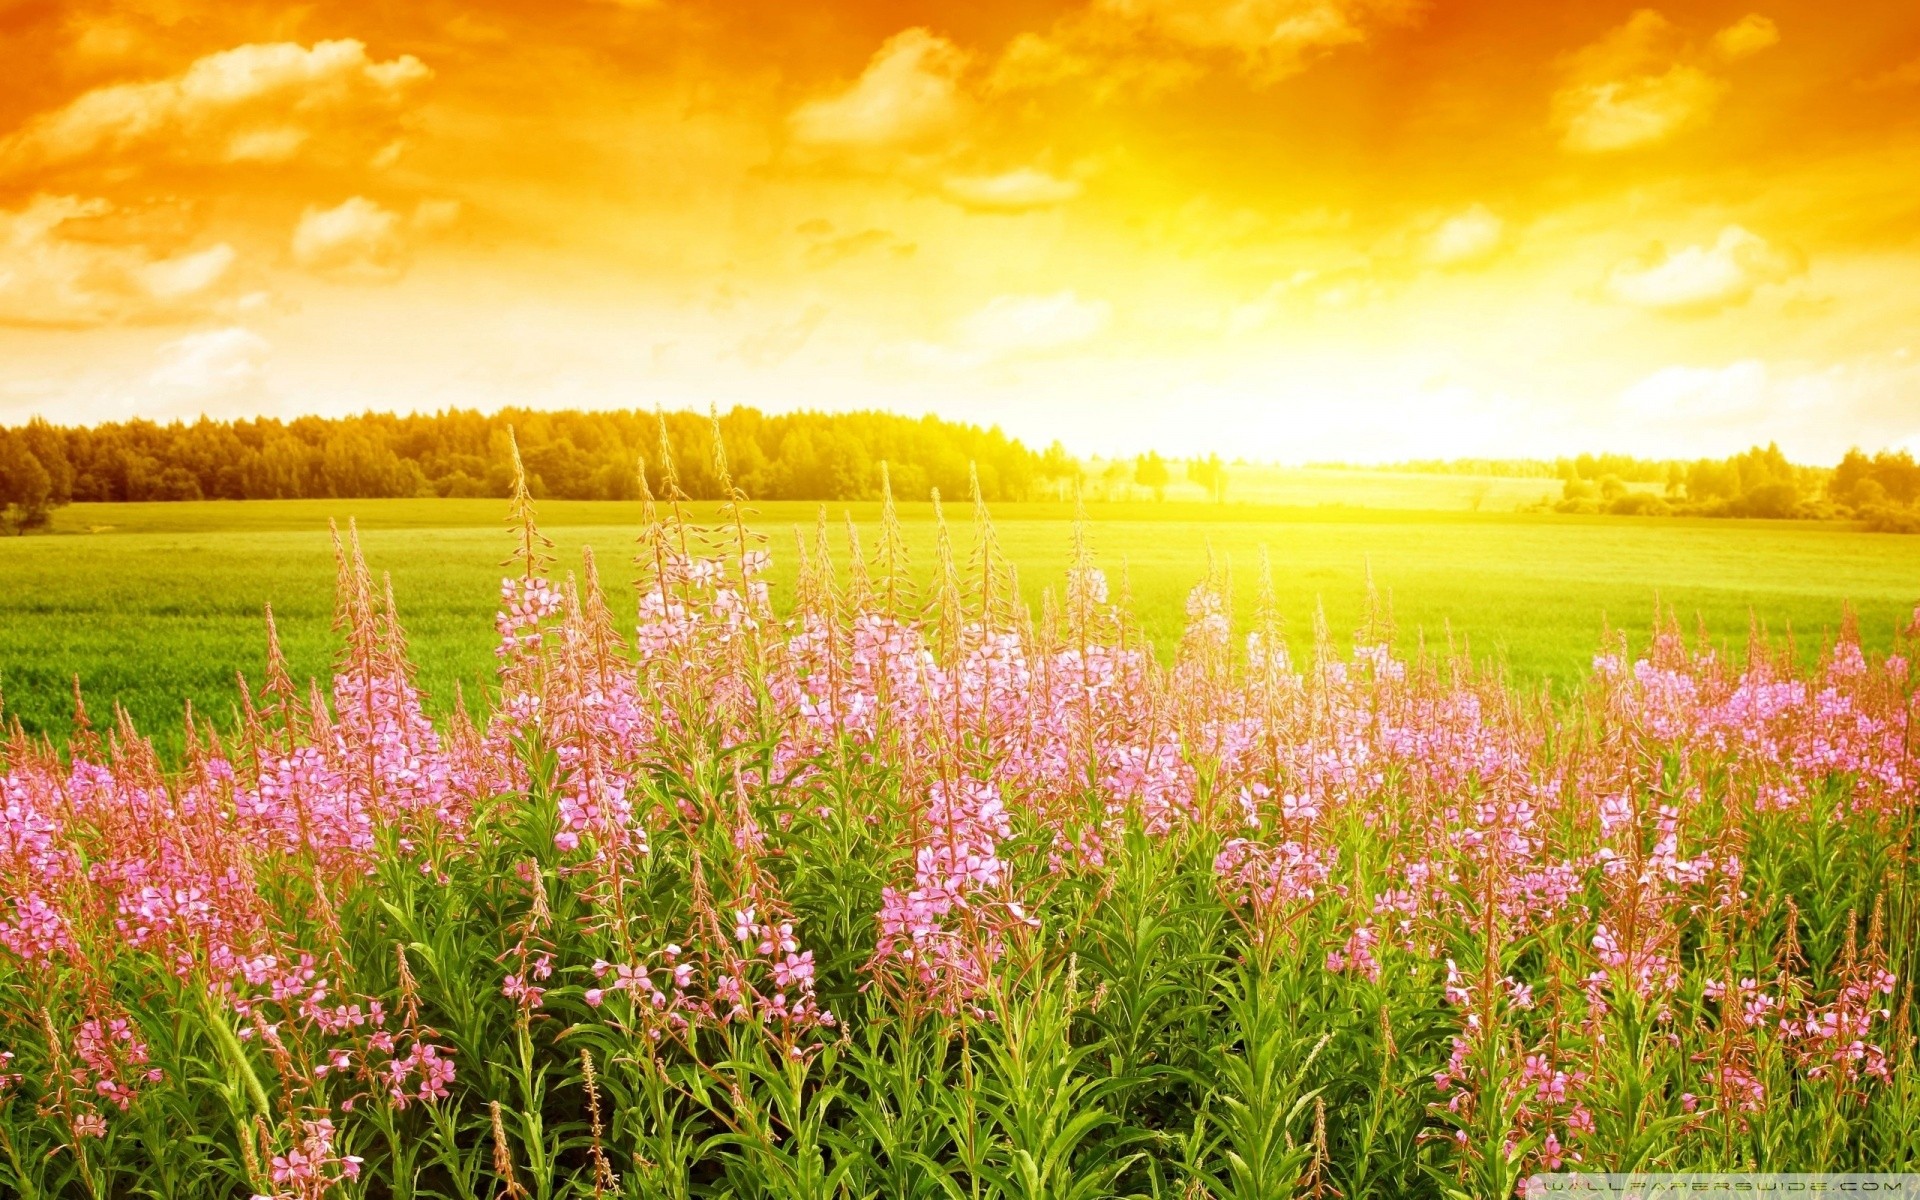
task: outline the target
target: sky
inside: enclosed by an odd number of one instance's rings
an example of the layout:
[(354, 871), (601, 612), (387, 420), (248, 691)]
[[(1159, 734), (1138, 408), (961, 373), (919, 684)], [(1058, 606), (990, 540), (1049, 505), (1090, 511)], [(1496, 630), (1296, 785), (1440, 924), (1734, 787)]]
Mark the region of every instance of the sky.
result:
[(1920, 5), (1910, 0), (1686, 0), (1643, 9), (1610, 0), (817, 0), (544, 0), (540, 3), (0, 3), (0, 424), (505, 407), (883, 409), (976, 421), (1086, 454), (1199, 453), (1290, 461), (1562, 454), (1592, 449), (1693, 457), (1774, 441), (1802, 461), (1832, 461), (1849, 446), (1920, 448)]

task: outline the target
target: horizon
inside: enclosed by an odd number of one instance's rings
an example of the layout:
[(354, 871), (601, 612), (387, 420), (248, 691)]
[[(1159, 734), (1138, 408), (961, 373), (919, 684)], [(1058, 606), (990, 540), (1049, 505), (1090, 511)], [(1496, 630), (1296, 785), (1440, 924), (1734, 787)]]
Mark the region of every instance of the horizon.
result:
[(877, 410), (994, 426), (1036, 448), (1058, 440), (1081, 456), (1236, 454), (1269, 463), (1551, 459), (1606, 448), (1640, 458), (1693, 460), (1775, 442), (1796, 462), (1833, 463), (1848, 448), (1920, 449), (1920, 103), (1920, 8), (1877, 0), (1838, 20), (1812, 2), (1516, 5), (1504, 0), (1077, 0), (1039, 5), (837, 4), (801, 11), (756, 2), (694, 8), (674, 0), (588, 0), (560, 11), (505, 3), (455, 9), (56, 3), (7, 12), (0, 119), (0, 424), (480, 409)]
[[(1775, 440), (1751, 441), (1722, 453), (1656, 456), (1609, 448), (1589, 448), (1542, 455), (1493, 456), (1478, 454), (1435, 457), (1366, 458), (1291, 458), (1230, 454), (1214, 449), (1180, 454), (1149, 445), (1116, 452), (1084, 452), (1058, 438), (1053, 443), (1037, 443), (992, 422), (968, 421), (933, 412), (915, 413), (879, 408), (857, 409), (791, 408), (774, 411), (744, 404), (724, 410), (709, 409), (710, 416), (721, 419), (742, 410), (770, 417), (808, 415), (827, 417), (868, 414), (899, 417), (916, 421), (929, 419), (1002, 434), (1036, 455), (1058, 445), (1076, 464), (1131, 463), (1157, 453), (1173, 466), (1216, 457), (1226, 466), (1284, 470), (1369, 470), (1393, 473), (1421, 473), (1432, 467), (1457, 468), (1468, 466), (1554, 468), (1580, 460), (1624, 461), (1644, 466), (1724, 460), (1747, 452), (1778, 448)], [(163, 427), (189, 426), (198, 422), (278, 421), (286, 425), (305, 420), (338, 421), (383, 417), (399, 419), (429, 419), (465, 414), (489, 419), (509, 410), (555, 415), (586, 414), (702, 416), (696, 409), (654, 410), (602, 407), (563, 409), (533, 409), (511, 404), (489, 409), (444, 408), (406, 411), (368, 409), (335, 413), (268, 413), (222, 416), (206, 414), (152, 418), (138, 414), (79, 422), (62, 422), (37, 413), (21, 419), (0, 420), (0, 430), (22, 430), (37, 420), (59, 428), (95, 429), (145, 420)], [(1912, 454), (1906, 447), (1855, 445), (1834, 456), (1836, 463), (1847, 454)], [(1833, 465), (1788, 457), (1796, 468), (1820, 471), (1831, 470)]]

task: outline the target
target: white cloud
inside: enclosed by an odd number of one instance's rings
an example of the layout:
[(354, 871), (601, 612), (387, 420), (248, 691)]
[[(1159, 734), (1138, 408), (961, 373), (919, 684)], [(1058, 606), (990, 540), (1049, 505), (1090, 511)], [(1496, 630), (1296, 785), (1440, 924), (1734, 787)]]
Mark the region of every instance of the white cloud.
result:
[(0, 324), (83, 327), (129, 322), (162, 322), (203, 316), (224, 300), (237, 254), (226, 244), (166, 253), (137, 240), (99, 235), (92, 227), (121, 213), (104, 199), (38, 195), (19, 210), (0, 210)]
[(272, 347), (265, 339), (243, 327), (237, 326), (191, 334), (160, 347), (160, 361), (147, 378), (152, 401), (167, 414), (191, 415), (258, 410), (264, 394), (265, 366)]
[(827, 305), (815, 302), (791, 320), (777, 323), (751, 333), (741, 341), (737, 351), (743, 361), (756, 368), (768, 368), (780, 365), (803, 348), (830, 311)]
[(1776, 45), (1780, 39), (1778, 27), (1770, 18), (1757, 14), (1748, 14), (1733, 24), (1719, 31), (1713, 39), (1713, 49), (1722, 57), (1731, 61), (1745, 58)]
[(1412, 5), (1378, 0), (1097, 0), (1096, 8), (1146, 26), (1170, 40), (1196, 49), (1237, 51), (1262, 70), (1291, 67), (1302, 51), (1364, 42), (1371, 22), (1404, 14)]
[(194, 162), (279, 162), (295, 157), (315, 139), (339, 130), (358, 138), (375, 115), (394, 112), (432, 72), (410, 54), (376, 62), (358, 40), (341, 39), (304, 47), (294, 43), (246, 44), (198, 59), (179, 77), (149, 82), (111, 85), (86, 92), (62, 108), (33, 119), (0, 142), (0, 169), (15, 170), (150, 153), (166, 158)]
[(1434, 231), (1427, 243), (1427, 257), (1430, 262), (1443, 267), (1467, 267), (1485, 262), (1499, 250), (1505, 239), (1505, 221), (1483, 205), (1475, 204), (1464, 211), (1447, 218)]
[(1078, 197), (1081, 191), (1079, 180), (1059, 178), (1037, 168), (1019, 168), (1001, 174), (978, 176), (953, 176), (943, 180), (942, 189), (949, 198), (967, 208), (991, 212), (1020, 212), (1060, 205)]
[(410, 224), (414, 230), (424, 233), (442, 232), (457, 223), (463, 212), (463, 206), (459, 200), (427, 198), (418, 202), (410, 219)]
[(1364, 309), (1387, 300), (1394, 292), (1389, 282), (1378, 275), (1370, 262), (1362, 260), (1326, 269), (1302, 268), (1275, 282), (1254, 298), (1226, 308), (1222, 327), (1230, 335), (1250, 334), (1270, 327), (1286, 310), (1339, 312)]
[(1576, 85), (1562, 91), (1556, 98), (1564, 127), (1563, 145), (1570, 150), (1593, 153), (1625, 150), (1659, 142), (1704, 119), (1725, 92), (1724, 82), (1693, 66), (1676, 65), (1661, 73)]
[(1367, 41), (1383, 25), (1407, 21), (1421, 10), (1420, 0), (1094, 0), (1088, 8), (1066, 15), (1047, 33), (1024, 33), (1012, 41), (994, 69), (991, 86), (1000, 91), (1088, 83), (1106, 95), (1123, 88), (1153, 90), (1193, 82), (1213, 68), (1210, 60), (1230, 55), (1253, 82), (1267, 85), (1301, 71), (1316, 54)]
[(923, 28), (912, 28), (895, 35), (881, 46), (857, 81), (839, 93), (804, 103), (791, 114), (789, 122), (795, 141), (821, 150), (870, 151), (923, 145), (951, 132), (960, 122), (965, 104), (958, 84), (966, 63), (965, 54), (953, 43)]
[(1688, 421), (1730, 419), (1750, 416), (1763, 405), (1769, 384), (1769, 371), (1763, 362), (1749, 358), (1716, 368), (1673, 365), (1655, 371), (1624, 390), (1619, 397), (1620, 405), (1634, 415), (1647, 419)]
[(1663, 455), (1719, 453), (1758, 441), (1778, 441), (1797, 461), (1835, 461), (1849, 445), (1884, 446), (1901, 444), (1919, 432), (1911, 401), (1920, 372), (1897, 352), (1830, 361), (1804, 360), (1770, 363), (1749, 357), (1719, 366), (1670, 365), (1652, 372), (1617, 394), (1617, 407), (1648, 454)]
[(969, 345), (996, 355), (1022, 351), (1054, 349), (1091, 340), (1109, 324), (1112, 308), (1105, 300), (1083, 301), (1074, 290), (1067, 290), (1049, 295), (998, 296), (967, 319), (961, 326), (962, 339)]
[(150, 295), (161, 301), (175, 301), (203, 295), (223, 279), (236, 259), (236, 254), (229, 245), (222, 243), (197, 252), (185, 253), (153, 262), (137, 270), (137, 274)]
[(944, 343), (916, 341), (882, 349), (877, 357), (919, 367), (946, 370), (967, 370), (1021, 355), (1043, 354), (1091, 341), (1108, 327), (1112, 314), (1111, 305), (1102, 300), (1083, 300), (1074, 290), (1067, 290), (1048, 295), (999, 295), (959, 323), (954, 340)]
[[(1569, 57), (1566, 83), (1553, 96), (1553, 115), (1566, 149), (1590, 154), (1631, 150), (1661, 142), (1706, 119), (1728, 91), (1728, 81), (1711, 69), (1713, 61), (1685, 43), (1680, 30), (1657, 11), (1642, 9), (1598, 41)], [(1778, 41), (1778, 29), (1765, 17), (1750, 15), (1717, 33), (1711, 47), (1720, 62), (1728, 63), (1754, 55)]]
[(1701, 315), (1744, 304), (1765, 284), (1783, 282), (1806, 270), (1804, 261), (1794, 252), (1773, 245), (1740, 226), (1729, 226), (1709, 246), (1689, 246), (1669, 255), (1658, 250), (1615, 267), (1604, 285), (1607, 294), (1618, 301), (1657, 311), (1681, 315)]
[(309, 271), (340, 282), (389, 283), (404, 274), (410, 257), (402, 216), (363, 197), (352, 197), (331, 209), (307, 208), (292, 236), (291, 250), (295, 262)]

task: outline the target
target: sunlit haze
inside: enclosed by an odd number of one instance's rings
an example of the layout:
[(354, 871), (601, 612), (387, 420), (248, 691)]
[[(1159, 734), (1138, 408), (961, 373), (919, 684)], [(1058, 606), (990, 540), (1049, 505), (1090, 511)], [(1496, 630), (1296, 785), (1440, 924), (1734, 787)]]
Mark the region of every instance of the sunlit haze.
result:
[(260, 6), (146, 0), (117, 4), (8, 3), (0, 18), (0, 423), (480, 408), (879, 408), (975, 421), (1084, 453), (1205, 452), (1288, 460), (1576, 453), (1721, 454), (1773, 439), (1799, 460), (1831, 462), (1848, 446), (1915, 446), (1920, 426), (1920, 7), (1909, 0), (1625, 3), (1614, 0), (1112, 0), (798, 4), (645, 0)]

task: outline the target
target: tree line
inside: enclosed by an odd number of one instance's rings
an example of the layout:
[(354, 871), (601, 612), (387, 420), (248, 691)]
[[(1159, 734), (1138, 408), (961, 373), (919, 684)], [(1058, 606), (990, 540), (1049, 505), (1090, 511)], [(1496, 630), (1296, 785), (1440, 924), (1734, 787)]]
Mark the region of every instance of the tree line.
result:
[(58, 426), (39, 420), (0, 430), (0, 510), (13, 531), (45, 523), (52, 508), (71, 502), (403, 497), (505, 497), (512, 483), (508, 438), (512, 430), (536, 497), (617, 500), (639, 497), (639, 468), (658, 481), (663, 468), (663, 438), (684, 492), (696, 500), (720, 495), (712, 452), (716, 425), (735, 482), (759, 499), (851, 500), (877, 498), (885, 462), (896, 494), (919, 499), (936, 487), (947, 496), (965, 496), (973, 471), (987, 500), (1018, 500), (1053, 493), (1079, 468), (1058, 443), (1039, 453), (994, 428), (879, 412), (767, 414), (744, 406), (723, 414), (506, 410), (491, 415), (462, 409), (415, 415), (369, 413), (337, 418), (202, 420), (162, 424), (142, 419), (91, 426)]
[[(1725, 458), (1664, 462), (1656, 472), (1648, 460), (1627, 460), (1635, 469), (1628, 471), (1608, 470), (1607, 455), (1581, 464), (1562, 459), (1563, 498), (1552, 507), (1564, 512), (1605, 512), (1624, 515), (1684, 515), (1727, 517), (1863, 520), (1873, 529), (1892, 532), (1920, 532), (1920, 467), (1909, 452), (1884, 450), (1870, 456), (1857, 448), (1849, 450), (1838, 466), (1831, 468), (1794, 465), (1774, 443)], [(1630, 482), (1660, 483), (1660, 489), (1628, 487)]]
[(1586, 453), (1554, 459), (1488, 459), (1412, 460), (1383, 467), (1338, 463), (1318, 464), (1330, 468), (1562, 480), (1562, 498), (1545, 506), (1564, 513), (1862, 520), (1873, 530), (1920, 533), (1920, 468), (1910, 452), (1886, 450), (1870, 455), (1854, 447), (1835, 468), (1792, 463), (1775, 443), (1723, 458), (1652, 459), (1612, 453)]
[[(1071, 498), (1083, 481), (1113, 489), (1138, 486), (1162, 498), (1178, 465), (1218, 503), (1227, 499), (1227, 468), (1217, 454), (1180, 463), (1153, 452), (1111, 463), (1096, 481), (1057, 443), (1037, 452), (994, 427), (878, 412), (768, 414), (741, 406), (716, 417), (692, 412), (451, 410), (428, 414), (113, 423), (64, 427), (38, 419), (0, 431), (0, 531), (18, 532), (46, 524), (52, 509), (71, 502), (398, 497), (505, 497), (513, 484), (509, 437), (516, 438), (534, 494), (541, 498), (624, 500), (638, 498), (641, 472), (658, 481), (670, 453), (683, 491), (695, 500), (719, 497), (712, 447), (717, 430), (736, 483), (755, 498), (834, 501), (877, 498), (883, 462), (900, 497), (965, 496), (974, 471), (987, 501)], [(1920, 467), (1909, 452), (1850, 450), (1836, 468), (1794, 465), (1775, 444), (1721, 459), (1661, 460), (1606, 453), (1528, 460), (1459, 459), (1399, 463), (1370, 470), (1562, 479), (1562, 497), (1546, 506), (1561, 512), (1862, 520), (1875, 529), (1920, 533)]]

